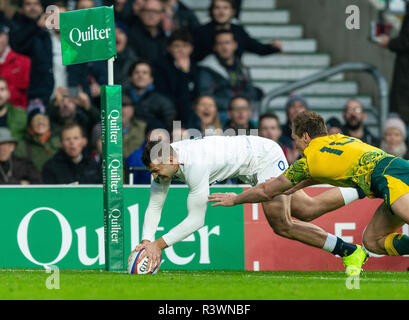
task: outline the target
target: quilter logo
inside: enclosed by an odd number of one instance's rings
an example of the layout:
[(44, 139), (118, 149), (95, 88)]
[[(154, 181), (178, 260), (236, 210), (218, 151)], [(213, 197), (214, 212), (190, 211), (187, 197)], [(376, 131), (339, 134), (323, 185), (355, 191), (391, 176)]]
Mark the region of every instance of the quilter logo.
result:
[(99, 29), (92, 25), (88, 27), (86, 31), (82, 31), (78, 28), (73, 28), (69, 33), (69, 37), (70, 41), (79, 47), (81, 47), (83, 43), (90, 41), (96, 41), (106, 39), (110, 37), (112, 35), (111, 28)]

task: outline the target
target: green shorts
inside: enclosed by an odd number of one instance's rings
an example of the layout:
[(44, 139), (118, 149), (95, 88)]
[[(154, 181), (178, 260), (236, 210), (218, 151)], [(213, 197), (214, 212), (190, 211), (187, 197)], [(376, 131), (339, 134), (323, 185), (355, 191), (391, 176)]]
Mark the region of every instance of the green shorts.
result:
[(409, 192), (409, 161), (396, 157), (386, 157), (379, 162), (375, 168), (371, 176), (371, 189), (377, 198), (383, 198), (390, 209), (394, 201)]

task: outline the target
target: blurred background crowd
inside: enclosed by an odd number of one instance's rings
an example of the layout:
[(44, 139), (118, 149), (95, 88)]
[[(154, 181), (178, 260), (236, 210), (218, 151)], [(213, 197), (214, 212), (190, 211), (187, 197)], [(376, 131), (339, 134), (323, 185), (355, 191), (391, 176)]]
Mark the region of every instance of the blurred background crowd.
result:
[[(260, 113), (259, 108), (265, 92), (252, 81), (251, 71), (242, 58), (245, 53), (263, 56), (283, 53), (283, 41), (272, 39), (268, 44), (252, 37), (240, 23), (241, 0), (209, 0), (209, 22), (201, 24), (195, 12), (181, 1), (175, 0), (42, 0), (21, 0), (17, 3), (0, 0), (0, 184), (98, 184), (102, 182), (101, 157), (100, 93), (102, 85), (107, 84), (107, 69), (105, 60), (69, 66), (62, 65), (59, 29), (46, 29), (46, 21), (49, 15), (45, 9), (50, 5), (57, 6), (60, 12), (112, 4), (115, 10), (117, 57), (114, 63), (114, 82), (123, 87), (122, 104), (123, 152), (126, 183), (150, 184), (150, 174), (145, 170), (141, 161), (142, 150), (148, 140), (159, 138), (174, 141), (190, 138), (187, 129), (196, 129), (204, 135), (241, 134), (256, 134), (280, 143), (290, 164), (300, 156), (291, 137), (291, 122), (298, 113), (311, 108), (305, 95), (290, 94), (285, 103), (286, 120), (282, 122), (274, 112)], [(341, 116), (327, 119), (329, 133), (342, 133), (355, 137), (395, 155), (408, 159), (406, 114), (409, 109), (409, 21), (406, 15), (399, 37), (392, 39), (384, 35), (378, 45), (397, 53), (397, 66), (391, 100), (395, 108), (382, 129), (382, 136), (375, 136), (366, 126), (367, 113), (361, 101), (353, 96), (346, 102)]]

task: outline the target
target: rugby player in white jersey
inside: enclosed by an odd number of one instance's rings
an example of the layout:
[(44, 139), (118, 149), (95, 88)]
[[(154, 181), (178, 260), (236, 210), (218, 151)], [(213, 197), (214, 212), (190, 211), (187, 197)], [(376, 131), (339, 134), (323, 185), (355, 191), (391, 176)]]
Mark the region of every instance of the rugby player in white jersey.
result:
[[(141, 160), (151, 172), (154, 179), (151, 184), (150, 199), (145, 215), (141, 242), (134, 250), (146, 249), (139, 259), (148, 256), (148, 266), (151, 270), (160, 262), (162, 250), (176, 243), (181, 241), (204, 225), (209, 193), (209, 185), (235, 177), (253, 186), (280, 175), (288, 168), (288, 164), (280, 146), (271, 140), (255, 136), (242, 136), (233, 137), (221, 136), (214, 136), (191, 140), (185, 140), (173, 143), (162, 141), (152, 141), (147, 143)], [(350, 188), (333, 188), (313, 198), (308, 196), (304, 191), (300, 190), (290, 196), (282, 195), (262, 204), (265, 215), (275, 233), (286, 238), (296, 240), (311, 246), (320, 248), (343, 257), (344, 264), (347, 268), (357, 259), (349, 259), (362, 249), (360, 246), (346, 243), (340, 238), (326, 232), (316, 225), (303, 221), (310, 221), (327, 212), (334, 210), (359, 198), (357, 190)], [(155, 240), (155, 233), (160, 221), (162, 209), (166, 198), (170, 183), (172, 179), (186, 183), (189, 189), (187, 200), (188, 215), (185, 219), (163, 236)], [(353, 267), (361, 269), (362, 264)], [(292, 217), (298, 218), (302, 221), (292, 219)]]

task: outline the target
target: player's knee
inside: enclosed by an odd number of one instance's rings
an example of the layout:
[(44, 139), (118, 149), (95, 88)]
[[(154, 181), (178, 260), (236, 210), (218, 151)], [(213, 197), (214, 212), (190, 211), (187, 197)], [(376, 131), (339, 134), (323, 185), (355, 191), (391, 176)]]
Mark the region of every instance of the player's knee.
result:
[(380, 249), (379, 243), (376, 237), (374, 237), (366, 233), (364, 233), (362, 238), (362, 242), (365, 248), (371, 252), (376, 253), (383, 253), (383, 251), (381, 247)]

